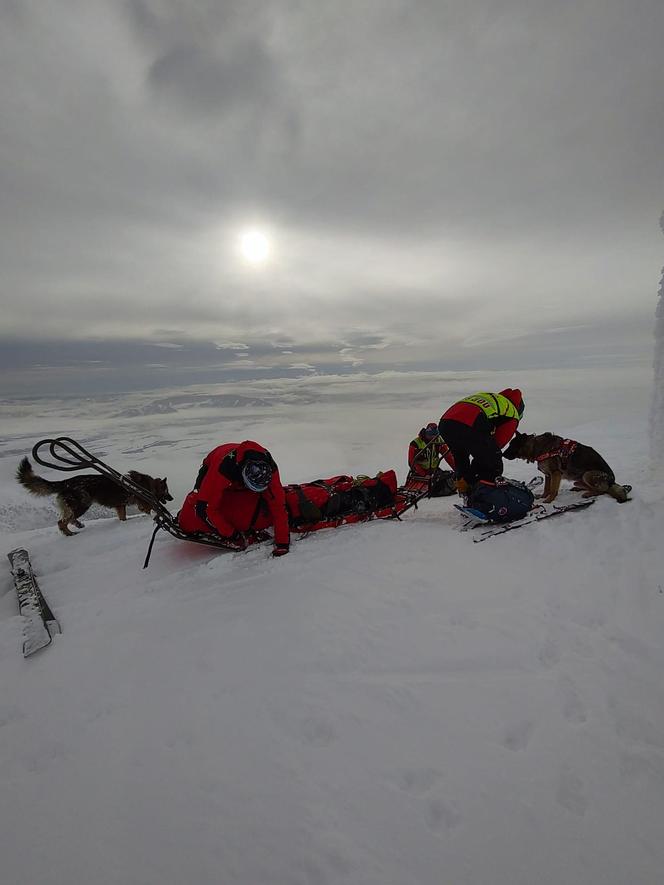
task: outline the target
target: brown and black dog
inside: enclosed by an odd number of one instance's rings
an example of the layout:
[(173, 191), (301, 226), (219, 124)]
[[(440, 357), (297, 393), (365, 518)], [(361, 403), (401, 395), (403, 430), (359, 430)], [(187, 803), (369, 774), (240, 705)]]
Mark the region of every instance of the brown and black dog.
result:
[(521, 459), (531, 462), (537, 462), (538, 470), (544, 474), (545, 480), (544, 492), (542, 498), (545, 503), (550, 503), (557, 497), (562, 477), (573, 482), (575, 489), (584, 491), (583, 497), (591, 497), (606, 493), (621, 503), (627, 501), (631, 486), (623, 486), (616, 483), (614, 474), (608, 464), (593, 448), (548, 432), (543, 434), (524, 434), (517, 432), (503, 454), (506, 460)]
[[(137, 496), (132, 494), (105, 476), (92, 474), (79, 475), (59, 481), (49, 481), (35, 474), (28, 458), (24, 457), (21, 461), (16, 474), (17, 481), (33, 494), (40, 496), (55, 496), (62, 516), (58, 521), (58, 527), (64, 535), (70, 536), (77, 533), (70, 531), (69, 525), (72, 524), (78, 528), (84, 528), (79, 519), (90, 507), (94, 503), (116, 510), (119, 520), (126, 521), (126, 506), (136, 505), (141, 512), (150, 514), (151, 510), (150, 504)], [(163, 503), (173, 500), (168, 488), (167, 479), (154, 478), (136, 471), (129, 471), (127, 477), (143, 488), (153, 497)]]

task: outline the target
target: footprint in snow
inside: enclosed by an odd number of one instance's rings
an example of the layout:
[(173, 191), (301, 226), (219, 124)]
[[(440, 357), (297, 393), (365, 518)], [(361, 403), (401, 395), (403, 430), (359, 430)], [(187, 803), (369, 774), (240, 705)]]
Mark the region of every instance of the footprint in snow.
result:
[(461, 814), (453, 803), (448, 802), (441, 799), (432, 799), (427, 802), (425, 813), (427, 824), (432, 831), (439, 832), (445, 830), (450, 830), (457, 826), (461, 821)]
[(584, 723), (587, 719), (587, 713), (585, 705), (578, 694), (574, 682), (568, 677), (563, 677), (560, 681), (560, 686), (563, 702), (562, 712), (566, 720), (573, 723)]
[(426, 793), (439, 782), (442, 776), (441, 772), (433, 768), (428, 768), (419, 768), (407, 769), (401, 772), (397, 778), (397, 784), (400, 789), (411, 794), (420, 795)]
[(301, 736), (306, 744), (317, 747), (326, 746), (336, 739), (337, 733), (331, 720), (321, 716), (310, 716), (303, 720), (301, 724)]
[(515, 723), (506, 729), (503, 735), (502, 743), (505, 748), (513, 751), (524, 750), (529, 742), (533, 729), (533, 723), (527, 719), (522, 721)]
[(565, 766), (562, 771), (560, 778), (556, 795), (556, 801), (562, 806), (572, 813), (578, 816), (584, 816), (588, 804), (585, 792), (583, 781), (569, 768)]
[(424, 815), (427, 826), (434, 832), (440, 832), (453, 829), (460, 823), (462, 816), (454, 802), (449, 800), (430, 796), (431, 792), (435, 790), (442, 778), (442, 772), (434, 768), (424, 767), (403, 770), (397, 777), (396, 783), (400, 790), (423, 801)]
[(543, 667), (548, 669), (556, 665), (560, 662), (561, 656), (559, 644), (556, 640), (549, 636), (544, 642), (538, 653), (538, 658)]

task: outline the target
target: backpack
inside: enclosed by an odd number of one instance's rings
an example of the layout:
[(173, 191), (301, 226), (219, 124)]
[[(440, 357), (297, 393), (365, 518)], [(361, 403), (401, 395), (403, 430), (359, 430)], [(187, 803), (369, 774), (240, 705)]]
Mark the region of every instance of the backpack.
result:
[(482, 482), (476, 484), (469, 495), (468, 506), (483, 513), (490, 522), (498, 523), (514, 521), (525, 517), (532, 507), (535, 499), (533, 492), (523, 483), (514, 480), (500, 479), (495, 485)]

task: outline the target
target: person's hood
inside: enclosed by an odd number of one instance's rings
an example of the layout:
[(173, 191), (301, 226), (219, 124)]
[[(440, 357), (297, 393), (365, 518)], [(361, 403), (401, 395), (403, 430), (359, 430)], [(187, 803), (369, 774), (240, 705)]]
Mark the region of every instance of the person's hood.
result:
[(508, 388), (498, 392), (503, 396), (509, 400), (517, 409), (521, 417), (523, 413), (525, 405), (522, 394), (520, 389), (514, 389)]

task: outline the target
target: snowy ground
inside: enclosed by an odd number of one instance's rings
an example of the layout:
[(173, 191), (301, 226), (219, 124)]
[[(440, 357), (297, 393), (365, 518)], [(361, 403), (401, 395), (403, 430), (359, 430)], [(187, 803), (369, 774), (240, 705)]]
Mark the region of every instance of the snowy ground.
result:
[[(6, 885), (213, 885), (659, 885), (664, 867), (664, 545), (664, 491), (648, 474), (646, 436), (650, 373), (646, 366), (504, 375), (400, 375), (260, 383), (79, 401), (1, 403), (3, 432), (0, 454), (0, 640), (0, 872)], [(596, 446), (634, 491), (632, 504), (599, 499), (591, 509), (474, 545), (448, 499), (427, 502), (400, 523), (374, 523), (331, 531), (294, 542), (290, 556), (274, 561), (265, 549), (226, 555), (161, 536), (148, 571), (141, 570), (152, 522), (140, 515), (123, 524), (98, 511), (75, 539), (59, 536), (51, 502), (29, 496), (12, 478), (18, 462), (39, 438), (67, 433), (118, 467), (168, 476), (176, 507), (190, 487), (203, 454), (219, 442), (253, 437), (270, 447), (287, 482), (395, 467), (404, 479), (406, 446), (415, 432), (461, 394), (507, 386), (522, 386), (528, 405), (523, 430), (560, 432)], [(42, 588), (64, 629), (52, 646), (25, 661), (21, 655), (21, 625), (5, 553), (19, 544), (29, 547)], [(509, 474), (529, 478), (533, 468), (516, 461)]]

